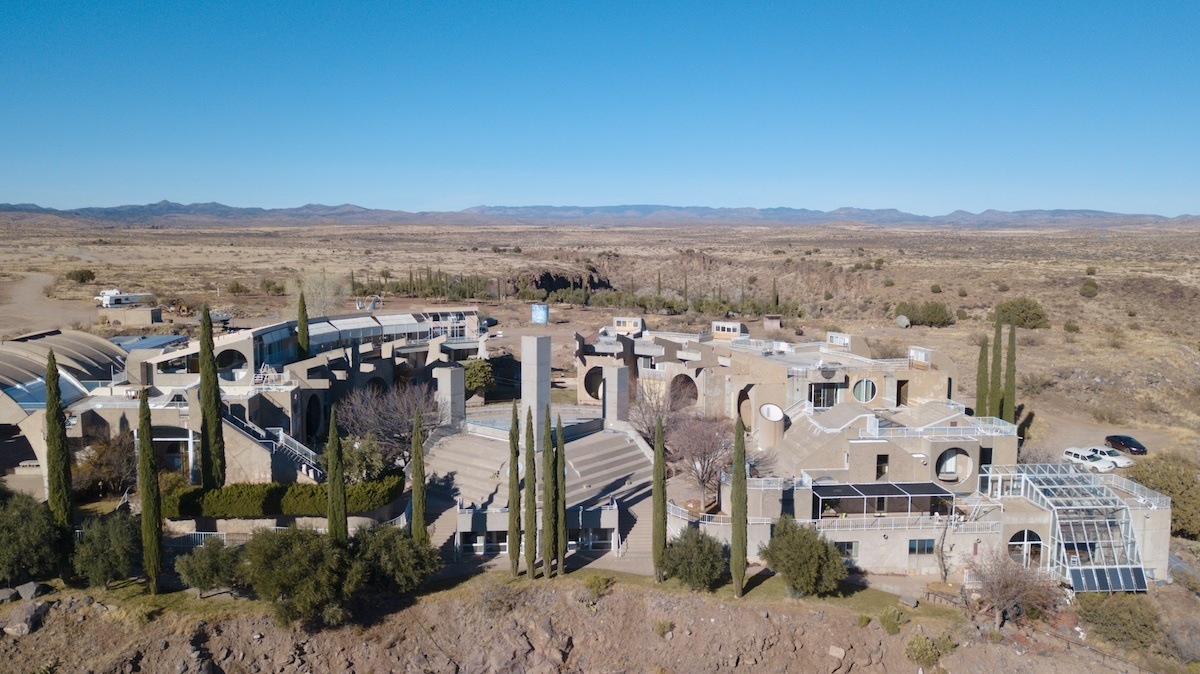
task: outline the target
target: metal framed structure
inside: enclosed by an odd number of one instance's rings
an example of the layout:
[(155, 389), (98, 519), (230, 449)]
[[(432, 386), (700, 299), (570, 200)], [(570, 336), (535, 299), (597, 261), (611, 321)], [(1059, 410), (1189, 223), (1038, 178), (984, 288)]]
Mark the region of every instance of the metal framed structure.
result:
[(1129, 507), (1125, 500), (1111, 488), (1109, 482), (1072, 464), (1054, 464), (996, 465), (983, 467), (980, 476), (980, 491), (995, 499), (1020, 497), (1051, 513), (1050, 539), (1043, 542), (1042, 567), (1069, 582), (1076, 591), (1146, 591), (1147, 582), (1132, 524)]
[(872, 482), (866, 483), (812, 484), (813, 514), (819, 517), (830, 517), (875, 515), (880, 517), (895, 513), (937, 515), (951, 515), (954, 511), (955, 494), (936, 484), (925, 482), (909, 483)]

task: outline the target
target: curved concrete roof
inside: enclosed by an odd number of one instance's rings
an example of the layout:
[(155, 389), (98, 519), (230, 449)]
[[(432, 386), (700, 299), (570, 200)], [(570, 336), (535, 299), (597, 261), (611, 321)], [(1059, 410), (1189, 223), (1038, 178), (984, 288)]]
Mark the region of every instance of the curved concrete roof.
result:
[(75, 330), (52, 330), (22, 336), (0, 343), (0, 358), (6, 354), (20, 358), (4, 358), (14, 364), (23, 360), (32, 360), (40, 365), (38, 376), (43, 375), (49, 352), (52, 348), (59, 366), (80, 380), (110, 380), (114, 373), (124, 369), (125, 352), (115, 345), (100, 337)]

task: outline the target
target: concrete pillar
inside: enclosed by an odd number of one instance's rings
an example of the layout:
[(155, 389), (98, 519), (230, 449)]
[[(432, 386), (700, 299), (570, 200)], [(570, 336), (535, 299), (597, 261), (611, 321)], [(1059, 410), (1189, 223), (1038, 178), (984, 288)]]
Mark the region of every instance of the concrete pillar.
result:
[(528, 335), (522, 337), (521, 347), (521, 403), (520, 418), (522, 439), (524, 437), (527, 410), (533, 409), (533, 433), (536, 451), (540, 452), (543, 448), (542, 433), (550, 400), (551, 380), (551, 338), (547, 336), (538, 336)]
[(629, 368), (623, 365), (605, 365), (603, 369), (603, 415), (606, 423), (617, 421), (628, 421), (629, 415)]
[(452, 426), (457, 426), (465, 420), (465, 368), (457, 364), (435, 367), (432, 371), (436, 384), (436, 392), (435, 396), (439, 406), (440, 423)]

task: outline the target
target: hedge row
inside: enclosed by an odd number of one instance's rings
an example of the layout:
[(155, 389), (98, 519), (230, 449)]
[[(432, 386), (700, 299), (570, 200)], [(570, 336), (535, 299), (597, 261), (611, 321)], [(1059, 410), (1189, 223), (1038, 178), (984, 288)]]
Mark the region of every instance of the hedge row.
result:
[[(326, 484), (272, 483), (255, 484), (233, 484), (205, 492), (201, 487), (187, 487), (164, 496), (162, 500), (163, 516), (171, 519), (199, 517), (216, 518), (250, 518), (284, 516), (325, 516), (327, 511), (327, 488)], [(404, 491), (404, 476), (390, 475), (376, 480), (348, 485), (346, 491), (347, 513), (364, 513), (388, 504), (398, 498)]]

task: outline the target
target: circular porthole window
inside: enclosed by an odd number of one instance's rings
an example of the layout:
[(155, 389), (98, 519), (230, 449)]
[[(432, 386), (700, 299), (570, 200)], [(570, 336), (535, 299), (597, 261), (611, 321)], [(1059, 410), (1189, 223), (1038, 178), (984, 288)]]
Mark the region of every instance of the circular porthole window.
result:
[(876, 396), (877, 388), (874, 382), (868, 379), (864, 379), (855, 383), (853, 387), (853, 394), (855, 399), (861, 403), (866, 403), (870, 401)]

